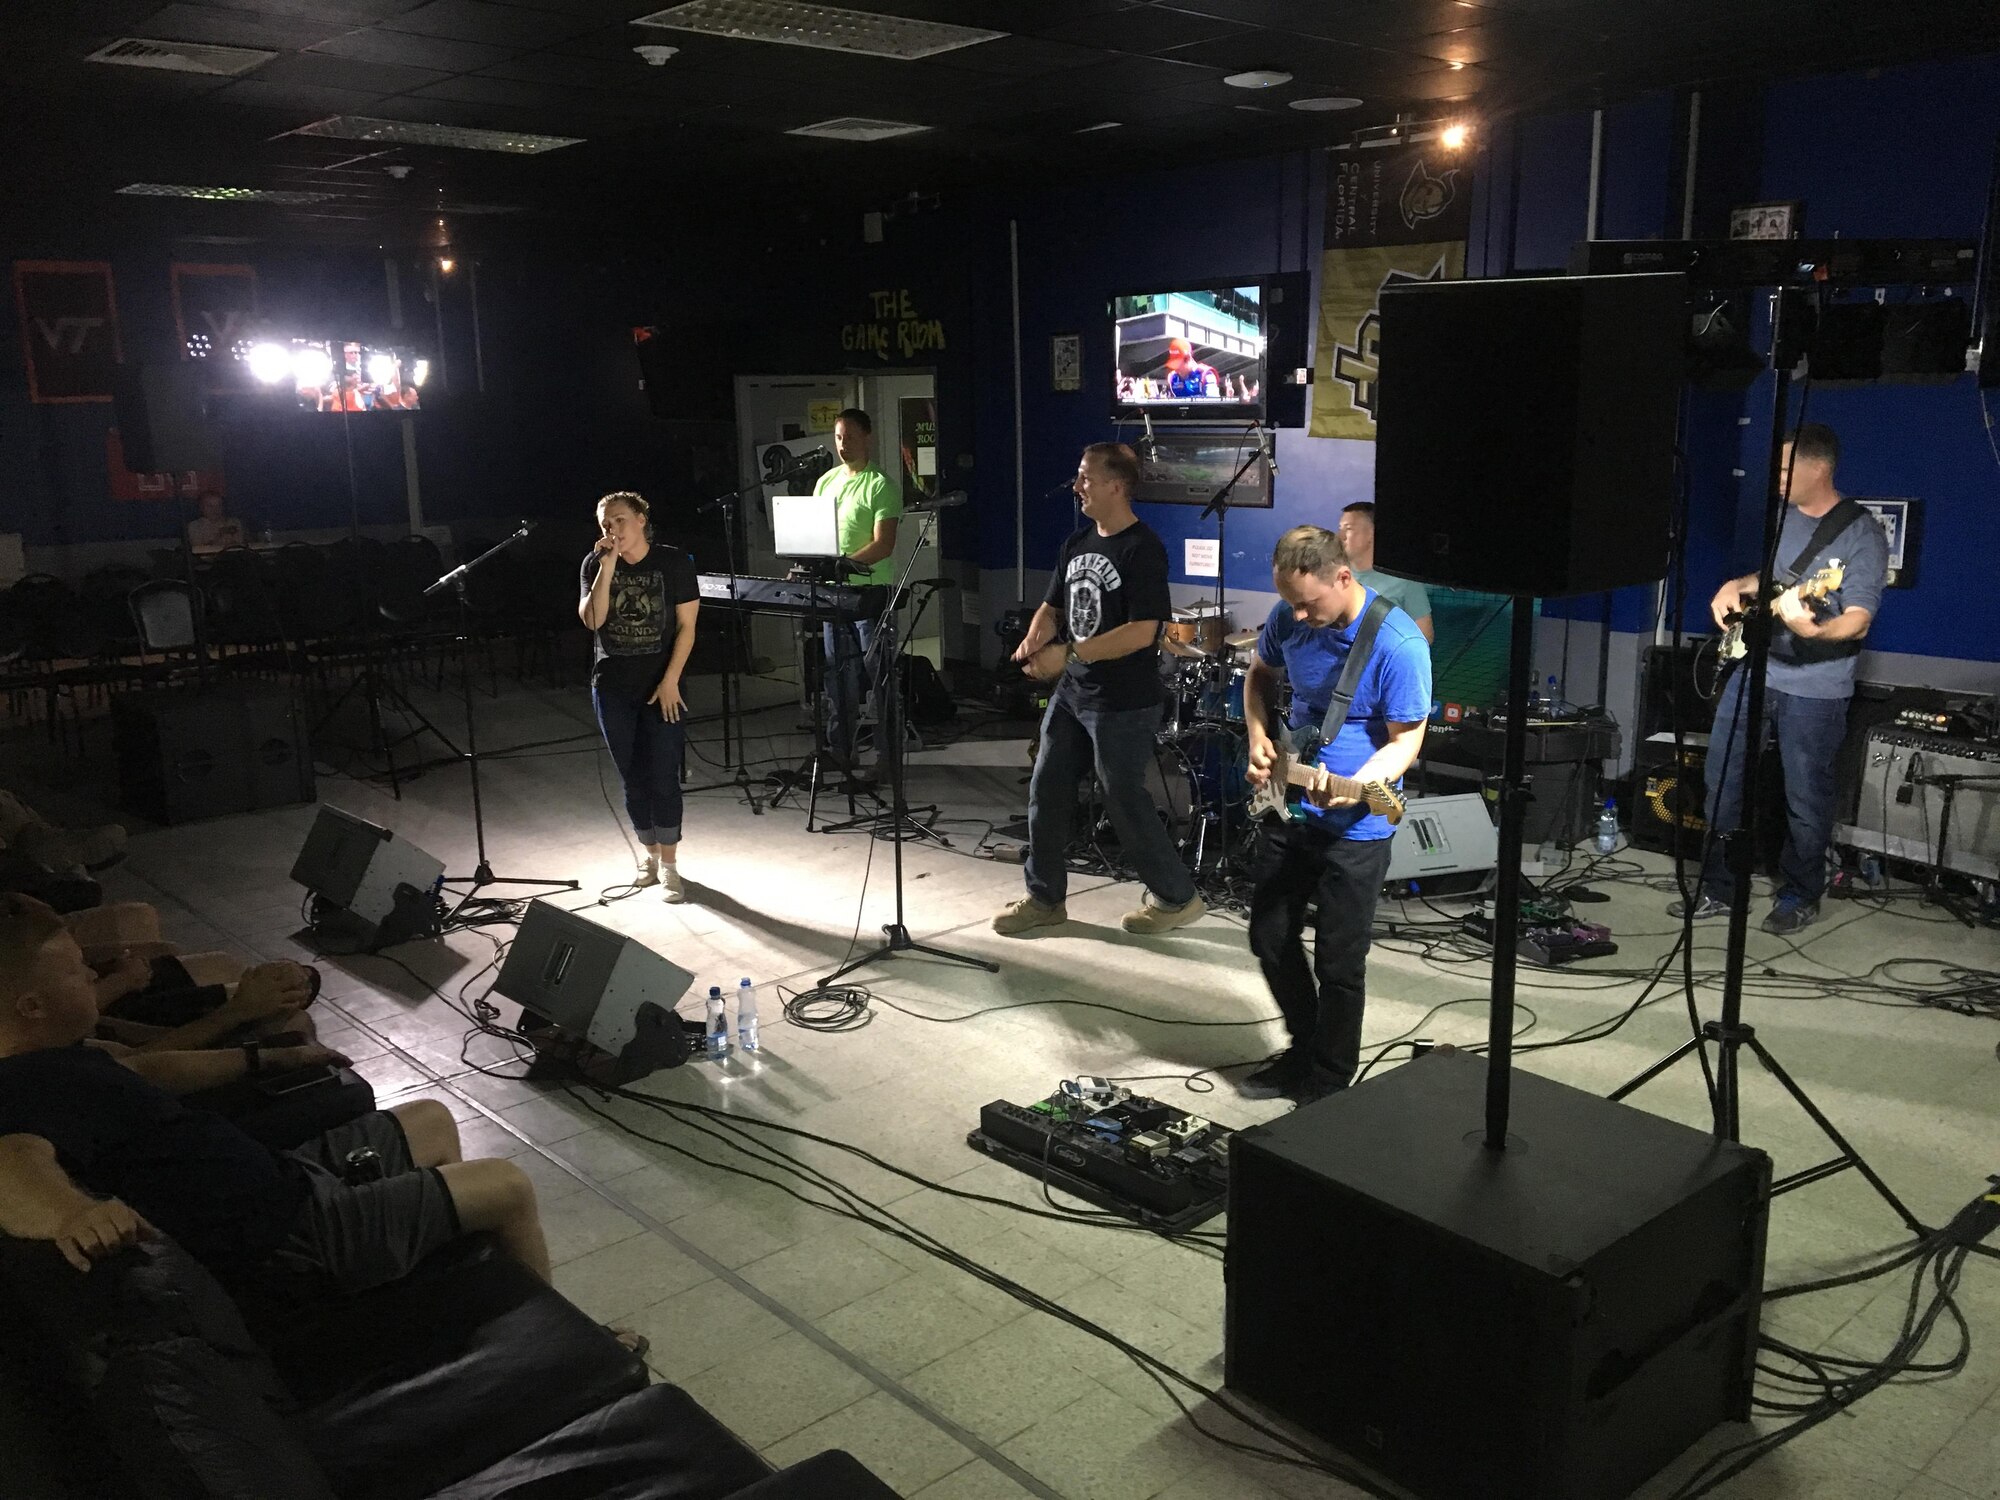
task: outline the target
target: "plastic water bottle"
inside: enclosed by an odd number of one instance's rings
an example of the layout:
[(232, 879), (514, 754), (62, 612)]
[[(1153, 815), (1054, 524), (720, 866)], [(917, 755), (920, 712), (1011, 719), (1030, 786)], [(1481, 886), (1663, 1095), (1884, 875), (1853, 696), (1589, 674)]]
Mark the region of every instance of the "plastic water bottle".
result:
[(746, 1053), (752, 1053), (760, 1049), (758, 1013), (754, 987), (747, 976), (739, 981), (737, 1004), (737, 1034), (739, 1046)]
[(1606, 798), (1598, 818), (1595, 831), (1594, 846), (1599, 855), (1610, 855), (1616, 850), (1618, 837), (1618, 825), (1615, 798)]
[(708, 1060), (719, 1061), (728, 1055), (731, 1049), (730, 1034), (726, 1004), (719, 985), (711, 986), (707, 997), (704, 1054)]

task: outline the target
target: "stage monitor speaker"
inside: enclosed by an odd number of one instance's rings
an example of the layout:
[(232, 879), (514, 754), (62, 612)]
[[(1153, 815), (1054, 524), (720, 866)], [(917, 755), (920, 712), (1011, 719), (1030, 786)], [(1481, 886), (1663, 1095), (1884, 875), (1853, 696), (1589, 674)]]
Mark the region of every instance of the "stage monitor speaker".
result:
[(436, 932), (443, 863), (413, 844), (397, 839), (392, 831), (337, 808), (323, 805), (291, 870), (291, 879), (318, 897), (323, 906), (316, 922), (333, 922), (347, 930), (360, 947), (368, 951)]
[(698, 1044), (703, 1026), (679, 1017), (674, 1008), (692, 983), (693, 975), (633, 939), (541, 900), (530, 902), (493, 989), (614, 1060), (610, 1081), (622, 1083), (686, 1062)]
[(119, 768), (122, 805), (151, 821), (167, 824), (313, 801), (315, 781), (305, 721), (292, 697), (282, 690), (225, 684), (208, 690), (179, 689), (118, 695), (112, 699), (113, 741)]
[(1683, 731), (1681, 749), (1677, 752), (1672, 733), (1663, 731), (1640, 742), (1635, 753), (1633, 793), (1630, 802), (1629, 838), (1634, 847), (1696, 860), (1702, 855), (1707, 831), (1705, 770), (1710, 736), (1706, 733)]
[(1230, 1166), (1225, 1371), (1227, 1384), (1427, 1500), (1619, 1500), (1717, 1424), (1748, 1417), (1762, 1283), (1770, 1160), (1759, 1152), (1517, 1069), (1507, 1152), (1487, 1152), (1480, 1123), (1488, 1066), (1468, 1053), (1434, 1053), (1233, 1138)]
[(216, 468), (216, 456), (207, 423), (201, 386), (202, 366), (192, 362), (120, 365), (114, 389), (116, 419), (126, 468), (136, 473), (183, 472)]
[(1428, 883), (1442, 876), (1470, 874), (1496, 869), (1498, 856), (1498, 833), (1486, 798), (1478, 792), (1409, 798), (1399, 830), (1401, 836), (1393, 840), (1385, 882), (1416, 880)]
[(1674, 459), (1687, 318), (1686, 280), (1676, 274), (1426, 282), (1384, 286), (1380, 300), (1381, 342), (1375, 471), (1376, 567), (1428, 583), (1518, 595), (1561, 596), (1656, 581), (1665, 575), (1676, 486)]

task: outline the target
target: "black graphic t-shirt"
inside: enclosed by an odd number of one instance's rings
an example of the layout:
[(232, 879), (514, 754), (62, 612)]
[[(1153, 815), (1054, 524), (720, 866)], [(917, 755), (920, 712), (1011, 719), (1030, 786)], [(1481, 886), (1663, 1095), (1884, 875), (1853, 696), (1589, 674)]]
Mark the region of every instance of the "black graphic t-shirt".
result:
[[(690, 557), (676, 549), (655, 543), (636, 565), (619, 560), (613, 573), (608, 611), (603, 625), (594, 633), (593, 683), (644, 699), (649, 696), (664, 674), (677, 630), (676, 605), (699, 598), (697, 576)], [(583, 562), (580, 578), (582, 597), (587, 599), (597, 579), (601, 556), (593, 551)]]
[[(1166, 551), (1158, 535), (1143, 522), (1135, 522), (1112, 536), (1102, 536), (1089, 524), (1066, 540), (1045, 601), (1063, 613), (1069, 639), (1081, 642), (1137, 620), (1163, 621), (1172, 613)], [(1070, 661), (1058, 689), (1077, 708), (1114, 711), (1153, 707), (1161, 701), (1157, 643), (1118, 659), (1089, 663)]]

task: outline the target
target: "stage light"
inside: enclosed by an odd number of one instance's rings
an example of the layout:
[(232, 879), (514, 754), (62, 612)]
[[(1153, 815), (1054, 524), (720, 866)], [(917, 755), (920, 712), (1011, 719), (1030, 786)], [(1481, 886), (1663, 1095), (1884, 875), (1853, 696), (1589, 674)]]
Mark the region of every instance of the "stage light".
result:
[(374, 353), (369, 356), (366, 368), (369, 381), (378, 387), (386, 387), (395, 382), (397, 375), (397, 362), (392, 355), (385, 353)]
[(261, 342), (252, 345), (244, 358), (254, 379), (267, 384), (275, 384), (285, 379), (292, 366), (292, 356), (284, 346), (273, 342)]
[(450, 275), (455, 269), (456, 261), (447, 255), (439, 258), (437, 262), (438, 270), (443, 274)]
[(291, 359), (291, 370), (295, 383), (300, 387), (318, 388), (327, 385), (333, 375), (333, 359), (324, 347), (306, 346), (298, 349)]
[(1467, 144), (1471, 128), (1462, 124), (1453, 124), (1445, 128), (1440, 134), (1439, 139), (1440, 143), (1445, 149), (1455, 151), (1461, 149)]
[(422, 359), (417, 359), (414, 363), (411, 376), (411, 383), (418, 387), (422, 387), (428, 377), (429, 361)]

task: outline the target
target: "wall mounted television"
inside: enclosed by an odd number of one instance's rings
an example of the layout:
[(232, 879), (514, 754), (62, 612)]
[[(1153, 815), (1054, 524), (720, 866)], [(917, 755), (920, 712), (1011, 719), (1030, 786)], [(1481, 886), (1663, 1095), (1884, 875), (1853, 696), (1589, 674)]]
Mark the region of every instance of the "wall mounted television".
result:
[(301, 409), (323, 412), (366, 412), (411, 411), (421, 408), (421, 388), (429, 374), (429, 363), (409, 348), (375, 345), (352, 340), (294, 340), (289, 347), (289, 380)]
[(1173, 289), (1115, 296), (1111, 303), (1114, 362), (1113, 418), (1132, 423), (1150, 414), (1156, 421), (1260, 421), (1266, 413), (1268, 374), (1265, 288), (1256, 281), (1186, 285)]

